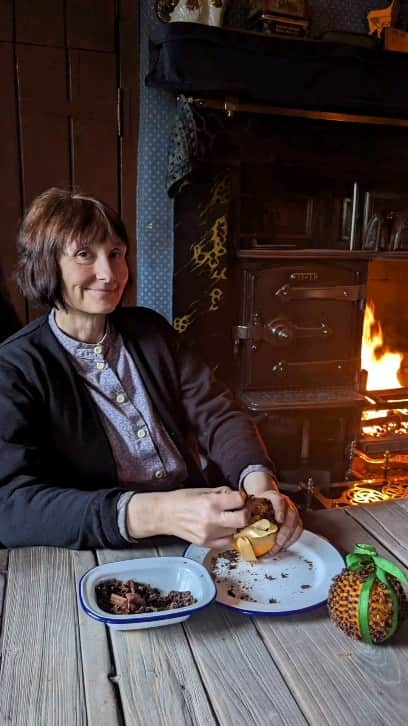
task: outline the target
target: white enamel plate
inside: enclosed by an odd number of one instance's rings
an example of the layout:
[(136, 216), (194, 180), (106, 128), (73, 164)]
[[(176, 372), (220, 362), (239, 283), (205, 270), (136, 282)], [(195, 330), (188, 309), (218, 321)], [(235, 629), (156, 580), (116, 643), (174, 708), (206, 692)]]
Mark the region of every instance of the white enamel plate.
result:
[(267, 555), (253, 563), (244, 561), (239, 554), (231, 550), (222, 552), (194, 545), (187, 546), (184, 556), (204, 565), (213, 576), (217, 589), (216, 602), (244, 614), (255, 615), (289, 615), (316, 608), (326, 603), (332, 578), (344, 568), (345, 564), (342, 556), (327, 540), (305, 529), (298, 541), (287, 550), (276, 555)]

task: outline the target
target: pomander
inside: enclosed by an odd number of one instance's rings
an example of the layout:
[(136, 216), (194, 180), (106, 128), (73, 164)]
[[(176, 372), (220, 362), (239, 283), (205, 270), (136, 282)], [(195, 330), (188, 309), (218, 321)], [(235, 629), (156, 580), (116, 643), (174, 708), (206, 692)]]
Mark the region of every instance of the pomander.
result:
[(379, 556), (375, 548), (370, 545), (358, 544), (352, 553), (346, 557), (347, 567), (333, 579), (328, 598), (328, 606), (330, 617), (335, 624), (351, 637), (365, 642), (378, 644), (390, 638), (396, 631), (401, 622), (405, 619), (408, 609), (408, 602), (400, 582), (408, 584), (408, 578), (395, 564)]

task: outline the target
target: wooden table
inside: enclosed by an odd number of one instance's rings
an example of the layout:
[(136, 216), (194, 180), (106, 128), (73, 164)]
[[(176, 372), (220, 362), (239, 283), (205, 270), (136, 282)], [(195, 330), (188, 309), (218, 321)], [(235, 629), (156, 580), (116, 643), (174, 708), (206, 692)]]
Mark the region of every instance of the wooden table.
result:
[[(76, 587), (80, 576), (94, 564), (140, 556), (182, 553), (180, 543), (161, 547), (122, 551), (75, 552), (56, 548), (31, 548), (0, 552), (0, 610), (2, 614), (0, 724), (16, 726), (100, 726), (165, 724), (169, 726), (198, 725), (268, 726), (272, 724), (330, 726), (340, 724), (404, 726), (408, 723), (408, 624), (404, 625), (389, 645), (372, 646), (351, 640), (329, 621), (325, 607), (299, 616), (275, 618), (249, 618), (215, 605), (178, 625), (149, 630), (128, 632), (110, 631), (78, 610)], [(323, 534), (347, 552), (358, 542), (374, 543), (378, 551), (404, 568), (408, 568), (408, 500), (393, 503), (311, 513), (306, 522), (308, 528)]]

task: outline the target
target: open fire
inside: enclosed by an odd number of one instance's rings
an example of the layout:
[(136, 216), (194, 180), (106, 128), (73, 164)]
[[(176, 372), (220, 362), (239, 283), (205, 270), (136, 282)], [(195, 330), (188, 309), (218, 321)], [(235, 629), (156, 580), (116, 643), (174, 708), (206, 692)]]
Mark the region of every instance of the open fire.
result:
[(350, 475), (358, 481), (343, 495), (350, 498), (349, 504), (357, 504), (356, 496), (368, 496), (367, 501), (385, 501), (389, 498), (408, 497), (408, 390), (401, 385), (400, 378), (401, 367), (404, 356), (402, 352), (390, 350), (384, 341), (381, 322), (376, 319), (374, 302), (368, 301), (365, 313), (361, 358), (362, 369), (367, 372), (366, 405), (361, 416), (360, 440), (353, 447)]
[(362, 348), (361, 355), (361, 362), (362, 368), (366, 370), (368, 374), (367, 383), (367, 390), (387, 390), (401, 387), (399, 380), (398, 375), (403, 357), (402, 353), (394, 353), (389, 351), (384, 344), (381, 322), (376, 320), (375, 315), (375, 304), (371, 301), (367, 301), (364, 320)]
[(361, 354), (361, 366), (367, 375), (365, 394), (366, 405), (362, 413), (359, 440), (352, 442), (350, 453), (350, 467), (346, 475), (347, 482), (335, 483), (325, 488), (320, 488), (316, 496), (322, 505), (327, 508), (383, 502), (401, 498), (408, 498), (408, 389), (403, 387), (399, 378), (404, 357), (403, 353), (392, 350), (385, 344), (381, 322), (376, 319), (374, 302), (368, 301), (365, 313)]
[[(401, 408), (397, 405), (407, 403), (407, 396), (397, 389), (403, 389), (399, 377), (402, 362), (404, 357), (402, 353), (390, 351), (384, 343), (384, 338), (381, 323), (375, 316), (375, 304), (371, 301), (367, 301), (364, 322), (361, 356), (361, 367), (367, 372), (366, 399), (371, 408), (363, 411), (361, 435), (366, 439), (374, 439), (403, 436), (408, 436), (408, 408)], [(380, 391), (387, 391), (389, 395), (375, 395)], [(381, 407), (383, 401), (388, 405), (385, 409)], [(369, 392), (375, 392), (371, 397)]]

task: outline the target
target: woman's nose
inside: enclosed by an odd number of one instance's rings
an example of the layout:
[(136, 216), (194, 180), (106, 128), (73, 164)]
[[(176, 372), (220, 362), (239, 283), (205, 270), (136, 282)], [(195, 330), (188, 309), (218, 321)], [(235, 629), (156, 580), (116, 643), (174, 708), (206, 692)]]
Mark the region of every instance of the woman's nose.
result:
[(96, 259), (95, 266), (95, 272), (98, 279), (106, 281), (110, 281), (113, 277), (113, 273), (111, 263), (109, 258), (105, 255), (101, 255)]

